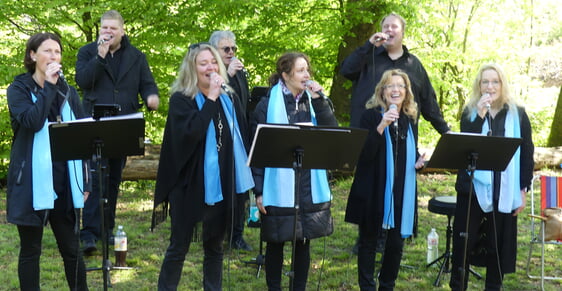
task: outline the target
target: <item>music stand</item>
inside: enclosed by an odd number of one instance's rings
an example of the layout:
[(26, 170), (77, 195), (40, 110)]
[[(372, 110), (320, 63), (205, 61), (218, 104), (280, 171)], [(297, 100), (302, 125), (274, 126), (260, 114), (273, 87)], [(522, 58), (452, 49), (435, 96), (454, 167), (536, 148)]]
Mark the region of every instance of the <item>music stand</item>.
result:
[(259, 124), (256, 131), (248, 159), (248, 164), (253, 167), (293, 168), (295, 172), (294, 216), (291, 267), (289, 274), (289, 290), (293, 290), (295, 252), (297, 217), (299, 212), (300, 184), (300, 177), (303, 169), (339, 169), (352, 170), (355, 166), (367, 135), (368, 131), (364, 129), (336, 127), (322, 127), (295, 125)]
[[(117, 117), (100, 118), (100, 120), (86, 119), (69, 122), (53, 123), (49, 125), (50, 141), (53, 161), (80, 160), (92, 159), (100, 162), (102, 158), (144, 154), (144, 119), (141, 113), (138, 114), (124, 115)], [(99, 189), (101, 197), (100, 201), (102, 232), (102, 267), (88, 270), (103, 270), (104, 291), (110, 286), (109, 270), (114, 269), (128, 269), (124, 267), (112, 267), (108, 253), (107, 231), (104, 216), (104, 205), (107, 201), (103, 194), (103, 188), (101, 163), (97, 162)]]
[[(461, 286), (464, 286), (465, 274), (464, 266), (466, 264), (468, 232), (468, 227), (470, 219), (470, 209), (473, 191), (474, 174), (475, 170), (504, 171), (512, 158), (517, 149), (522, 142), (521, 138), (504, 137), (496, 136), (488, 136), (480, 134), (468, 133), (447, 133), (442, 135), (427, 166), (433, 168), (438, 168), (460, 170), (465, 169), (470, 172), (470, 186), (465, 233), (461, 234), (464, 238), (464, 247), (462, 264), (460, 270), (452, 270), (461, 272)], [(438, 278), (444, 269), (442, 265)]]

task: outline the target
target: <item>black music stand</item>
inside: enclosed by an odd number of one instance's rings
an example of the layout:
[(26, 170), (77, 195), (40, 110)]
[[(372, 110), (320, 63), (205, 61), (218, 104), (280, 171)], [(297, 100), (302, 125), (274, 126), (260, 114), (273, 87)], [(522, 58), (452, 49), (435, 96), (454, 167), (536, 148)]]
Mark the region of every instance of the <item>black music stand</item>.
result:
[[(86, 119), (69, 122), (53, 123), (49, 125), (50, 141), (53, 161), (80, 160), (91, 159), (100, 162), (102, 158), (127, 156), (132, 155), (144, 155), (144, 117), (140, 114), (123, 115), (118, 117), (100, 118), (100, 120)], [(107, 228), (104, 216), (104, 207), (107, 202), (103, 189), (103, 179), (101, 163), (97, 162), (97, 168), (100, 196), (101, 194), (100, 204), (102, 231), (102, 267), (87, 270), (103, 270), (104, 291), (111, 285), (109, 274), (110, 269), (129, 269), (125, 267), (113, 267), (109, 259), (109, 252), (107, 238)]]
[(355, 128), (323, 127), (296, 125), (259, 124), (256, 131), (248, 159), (248, 164), (253, 167), (262, 168), (266, 167), (283, 168), (292, 168), (295, 172), (295, 185), (293, 237), (292, 245), (291, 268), (289, 274), (289, 290), (293, 290), (295, 252), (297, 217), (299, 211), (300, 183), (300, 177), (302, 169), (339, 169), (350, 170), (354, 169), (368, 132), (367, 130)]
[[(468, 229), (470, 218), (470, 208), (473, 192), (474, 170), (504, 171), (521, 143), (523, 139), (519, 138), (503, 137), (469, 133), (447, 133), (442, 135), (427, 166), (431, 168), (438, 168), (460, 170), (465, 169), (470, 172), (470, 188), (465, 232), (461, 235), (464, 237), (464, 247), (462, 265), (461, 270), (452, 270), (461, 272), (461, 286), (464, 286), (465, 274), (464, 266), (466, 262), (467, 251)], [(437, 281), (443, 270), (444, 262), (437, 277)]]

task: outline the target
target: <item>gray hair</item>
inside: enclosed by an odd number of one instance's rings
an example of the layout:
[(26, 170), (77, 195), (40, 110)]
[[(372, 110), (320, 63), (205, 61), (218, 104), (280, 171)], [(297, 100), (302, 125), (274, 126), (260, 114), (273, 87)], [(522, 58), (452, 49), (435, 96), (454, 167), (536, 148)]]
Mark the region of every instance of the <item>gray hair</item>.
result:
[(218, 48), (218, 43), (223, 39), (229, 39), (233, 41), (235, 45), (236, 43), (236, 38), (233, 32), (231, 31), (214, 31), (211, 35), (209, 41), (209, 42), (213, 47)]

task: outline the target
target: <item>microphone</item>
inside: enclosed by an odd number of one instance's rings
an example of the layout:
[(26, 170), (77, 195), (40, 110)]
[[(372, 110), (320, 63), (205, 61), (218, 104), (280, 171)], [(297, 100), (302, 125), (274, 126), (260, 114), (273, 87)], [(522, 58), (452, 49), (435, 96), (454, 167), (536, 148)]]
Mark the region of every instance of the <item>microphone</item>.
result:
[[(398, 110), (397, 105), (395, 104), (390, 104), (389, 109), (389, 110), (393, 109)], [(398, 126), (398, 119), (399, 118), (395, 119), (393, 123), (395, 128), (399, 127)]]
[[(248, 73), (246, 69), (244, 67), (240, 70), (245, 74), (246, 78), (248, 77)], [(234, 55), (231, 59), (232, 61), (235, 60), (240, 60), (235, 56)]]
[[(319, 94), (322, 98), (327, 99), (329, 98), (321, 91), (319, 90), (314, 92), (315, 93)], [(308, 87), (312, 85), (314, 81), (310, 80), (308, 80), (304, 83), (306, 84), (304, 85)]]
[(229, 95), (231, 94), (231, 90), (227, 87), (225, 83), (221, 83), (221, 85), (220, 85), (222, 89), (223, 90)]
[(62, 69), (57, 72), (57, 73), (60, 79), (63, 79), (61, 80), (65, 81), (65, 77), (63, 73), (63, 70)]

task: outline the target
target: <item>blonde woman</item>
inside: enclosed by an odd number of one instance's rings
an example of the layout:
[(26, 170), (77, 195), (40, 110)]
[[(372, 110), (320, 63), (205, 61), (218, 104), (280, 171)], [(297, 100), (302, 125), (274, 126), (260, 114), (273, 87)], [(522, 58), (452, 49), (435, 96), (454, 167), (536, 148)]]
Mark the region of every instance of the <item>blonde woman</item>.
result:
[[(453, 226), (453, 244), (452, 269), (450, 287), (454, 290), (466, 290), (468, 277), (468, 264), (486, 266), (486, 277), (485, 290), (501, 290), (504, 274), (515, 272), (517, 244), (517, 215), (525, 208), (525, 196), (532, 179), (534, 163), (533, 158), (534, 147), (529, 119), (523, 107), (517, 105), (511, 95), (506, 77), (498, 64), (488, 64), (481, 67), (474, 80), (471, 98), (465, 108), (460, 123), (462, 132), (479, 133), (495, 136), (518, 137), (522, 139), (522, 143), (504, 172), (475, 171), (472, 186), (468, 171), (459, 170), (456, 183), (457, 199), (455, 218)], [(460, 234), (468, 231), (467, 245), (464, 238)], [(469, 192), (474, 194), (469, 201)], [(469, 216), (468, 229), (465, 228)]]
[(416, 211), (416, 170), (423, 167), (423, 157), (417, 153), (416, 144), (417, 137), (412, 130), (417, 119), (417, 106), (412, 93), (410, 80), (405, 72), (397, 69), (386, 71), (376, 87), (375, 92), (366, 105), (367, 110), (361, 116), (360, 127), (370, 130), (360, 156), (348, 201), (345, 220), (359, 225), (358, 256), (358, 282), (361, 290), (376, 290), (375, 275), (375, 254), (377, 242), (381, 242), (385, 246), (382, 264), (378, 279), (380, 285), (378, 290), (393, 290), (401, 261), (404, 238), (412, 236), (414, 231), (414, 219)]

